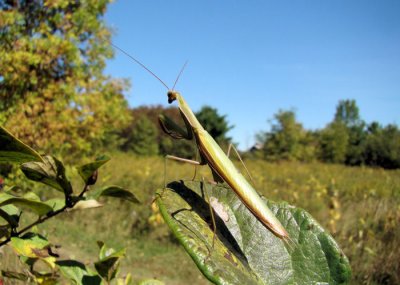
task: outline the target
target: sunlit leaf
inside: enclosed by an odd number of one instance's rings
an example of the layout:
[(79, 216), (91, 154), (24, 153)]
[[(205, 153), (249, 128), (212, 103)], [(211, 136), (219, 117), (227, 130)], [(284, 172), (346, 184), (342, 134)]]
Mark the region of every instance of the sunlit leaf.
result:
[(53, 210), (51, 207), (45, 203), (29, 198), (28, 194), (28, 198), (24, 197), (19, 197), (15, 196), (5, 193), (0, 193), (0, 207), (11, 204), (14, 205), (21, 207), (26, 208), (33, 211), (39, 215), (44, 215)]
[(21, 237), (12, 237), (10, 244), (11, 246), (18, 255), (30, 258), (37, 258), (48, 264), (51, 268), (55, 268), (55, 263), (56, 259), (52, 256), (50, 256), (49, 251), (50, 243), (43, 236), (36, 234), (32, 233), (28, 233)]
[(85, 183), (85, 184), (89, 185), (93, 185), (96, 181), (93, 177), (93, 175), (98, 169), (99, 168), (110, 160), (110, 158), (106, 156), (100, 156), (93, 162), (77, 167), (78, 172)]
[(57, 190), (65, 193), (65, 195), (70, 195), (72, 192), (72, 187), (68, 179), (66, 178), (64, 165), (57, 159), (51, 156), (44, 156), (43, 158), (44, 162), (28, 162), (21, 165), (21, 169), (26, 176), (28, 178), (34, 181), (40, 182), (45, 184)]
[(65, 206), (65, 199), (62, 199), (54, 198), (46, 201), (44, 203), (51, 207), (53, 211), (57, 211), (61, 209)]
[(0, 162), (14, 162), (21, 163), (31, 161), (43, 161), (42, 157), (37, 152), (27, 145), (25, 144), (14, 136), (7, 130), (4, 127), (0, 126)]
[(7, 221), (10, 226), (15, 228), (16, 227), (17, 227), (19, 222), (19, 218), (20, 212), (18, 208), (13, 205), (9, 204), (8, 205), (4, 205), (0, 207), (0, 217)]
[(91, 198), (92, 196), (95, 200), (96, 199), (102, 196), (111, 197), (113, 197), (129, 201), (133, 203), (139, 203), (139, 201), (133, 193), (118, 186), (108, 186), (103, 188), (96, 191), (93, 191), (90, 195)]
[(97, 285), (101, 285), (101, 278), (95, 274), (90, 271), (83, 263), (73, 260), (62, 260), (56, 262), (62, 273), (65, 277), (74, 282), (74, 284)]
[(266, 201), (269, 207), (289, 233), (290, 241), (284, 241), (273, 234), (245, 207), (233, 191), (229, 187), (205, 184), (208, 192), (213, 194), (211, 198), (216, 218), (217, 227), (214, 246), (213, 245), (213, 233), (209, 207), (204, 198), (204, 188), (200, 182), (185, 181), (180, 183), (176, 182), (170, 184), (166, 190), (159, 191), (157, 201), (160, 211), (168, 225), (202, 272), (209, 280), (217, 284), (339, 284), (348, 283), (351, 273), (349, 262), (333, 239), (306, 211), (291, 206), (285, 203), (277, 203), (270, 201)]
[(100, 260), (95, 263), (95, 267), (100, 276), (105, 279), (105, 280), (110, 281), (115, 278), (118, 272), (119, 268), (119, 262), (121, 258), (125, 256), (126, 249), (115, 250), (112, 248), (107, 247), (103, 242), (99, 255), (99, 259)]
[(95, 208), (101, 207), (104, 205), (97, 201), (92, 199), (88, 200), (83, 200), (76, 203), (75, 206), (70, 210), (81, 210)]

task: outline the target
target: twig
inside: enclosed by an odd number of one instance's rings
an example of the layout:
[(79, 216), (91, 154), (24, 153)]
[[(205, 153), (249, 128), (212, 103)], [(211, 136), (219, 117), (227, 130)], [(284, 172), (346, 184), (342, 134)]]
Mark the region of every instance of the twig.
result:
[(14, 233), (11, 233), (10, 237), (9, 237), (5, 240), (1, 242), (0, 243), (0, 247), (10, 242), (12, 237), (19, 237), (19, 236), (33, 227), (44, 222), (49, 219), (75, 206), (89, 189), (89, 185), (86, 184), (81, 192), (77, 197), (79, 198), (70, 202), (69, 203), (71, 197), (67, 197), (66, 200), (66, 205), (60, 209), (59, 210), (47, 213), (44, 217), (39, 217), (36, 221), (22, 229)]

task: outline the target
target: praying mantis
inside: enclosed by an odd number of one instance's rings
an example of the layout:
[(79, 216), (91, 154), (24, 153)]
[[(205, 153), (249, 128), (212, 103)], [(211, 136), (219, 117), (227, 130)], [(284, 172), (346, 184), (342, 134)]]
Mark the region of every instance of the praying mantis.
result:
[(174, 90), (176, 84), (186, 64), (184, 66), (180, 72), (176, 80), (173, 88), (171, 89), (158, 77), (144, 65), (139, 61), (117, 46), (111, 44), (116, 48), (132, 59), (146, 70), (162, 83), (168, 90), (167, 95), (169, 104), (177, 100), (179, 110), (186, 127), (186, 131), (168, 117), (160, 116), (159, 121), (162, 128), (167, 134), (174, 138), (180, 139), (182, 138), (195, 141), (201, 160), (200, 162), (182, 159), (172, 156), (167, 157), (179, 160), (193, 163), (199, 165), (208, 165), (213, 173), (215, 179), (219, 182), (225, 181), (238, 196), (244, 204), (262, 224), (276, 236), (285, 241), (291, 240), (286, 230), (252, 186), (238, 170), (230, 159), (207, 131), (203, 127), (197, 119), (193, 112), (180, 93)]

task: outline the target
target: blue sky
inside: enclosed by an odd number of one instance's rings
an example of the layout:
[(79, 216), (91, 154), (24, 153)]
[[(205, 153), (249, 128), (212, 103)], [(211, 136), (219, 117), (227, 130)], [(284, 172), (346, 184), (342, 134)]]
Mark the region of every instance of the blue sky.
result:
[[(183, 1), (179, 0), (152, 0), (140, 1), (118, 0), (110, 5), (106, 17), (106, 22), (115, 32), (113, 42), (144, 63), (171, 87), (182, 65), (188, 60), (188, 65), (176, 88), (185, 98), (193, 110), (197, 111), (204, 105), (209, 105), (218, 109), (234, 127), (229, 134), (242, 150), (253, 145), (255, 133), (269, 130), (269, 120), (280, 110), (295, 110), (298, 120), (306, 129), (317, 129), (323, 127), (332, 120), (338, 101), (342, 99), (356, 99), (362, 119), (368, 122), (376, 120), (382, 124), (400, 123), (400, 0), (379, 1), (365, 0), (310, 1), (222, 0)], [(167, 104), (166, 88), (122, 53), (116, 51), (115, 59), (109, 61), (105, 72), (115, 77), (122, 77), (131, 79), (132, 87), (127, 96), (130, 106)]]

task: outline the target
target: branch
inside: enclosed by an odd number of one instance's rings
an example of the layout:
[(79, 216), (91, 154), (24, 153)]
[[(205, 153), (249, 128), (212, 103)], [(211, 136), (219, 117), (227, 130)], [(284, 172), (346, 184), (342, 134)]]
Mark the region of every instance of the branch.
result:
[(1, 247), (9, 242), (10, 242), (12, 237), (19, 237), (19, 236), (33, 227), (44, 222), (49, 219), (64, 212), (69, 209), (74, 207), (80, 200), (89, 189), (89, 185), (86, 184), (76, 200), (69, 203), (68, 204), (67, 200), (70, 201), (70, 195), (66, 200), (66, 205), (60, 209), (56, 211), (50, 212), (44, 216), (43, 217), (39, 217), (36, 221), (22, 229), (14, 233), (11, 233), (10, 237), (9, 237), (5, 240), (1, 242), (0, 243), (0, 247)]

